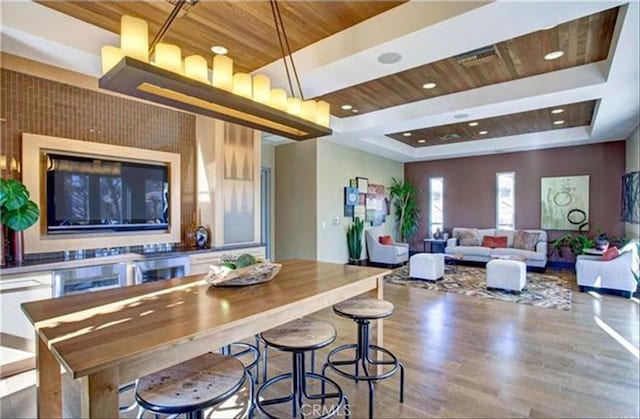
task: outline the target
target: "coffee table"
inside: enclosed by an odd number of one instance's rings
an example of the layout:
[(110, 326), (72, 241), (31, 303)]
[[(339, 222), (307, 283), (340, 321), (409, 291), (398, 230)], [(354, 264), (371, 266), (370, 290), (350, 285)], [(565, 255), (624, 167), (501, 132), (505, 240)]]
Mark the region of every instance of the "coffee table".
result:
[(528, 258), (524, 256), (514, 255), (491, 255), (490, 258), (492, 260), (509, 260), (516, 261), (525, 262), (529, 259)]
[(457, 263), (463, 261), (464, 259), (464, 255), (462, 254), (446, 254), (444, 255), (445, 265), (445, 269), (447, 269), (452, 273), (458, 273), (458, 270)]

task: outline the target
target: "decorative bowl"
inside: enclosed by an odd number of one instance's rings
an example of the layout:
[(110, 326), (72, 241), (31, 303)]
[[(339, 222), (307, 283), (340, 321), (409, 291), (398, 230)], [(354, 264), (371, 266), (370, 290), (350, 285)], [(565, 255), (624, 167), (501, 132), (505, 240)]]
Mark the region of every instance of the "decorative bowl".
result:
[(234, 270), (222, 265), (211, 265), (209, 273), (204, 278), (207, 283), (213, 286), (223, 287), (232, 286), (242, 286), (253, 285), (267, 282), (273, 279), (278, 273), (283, 265), (280, 264), (267, 262), (263, 262)]

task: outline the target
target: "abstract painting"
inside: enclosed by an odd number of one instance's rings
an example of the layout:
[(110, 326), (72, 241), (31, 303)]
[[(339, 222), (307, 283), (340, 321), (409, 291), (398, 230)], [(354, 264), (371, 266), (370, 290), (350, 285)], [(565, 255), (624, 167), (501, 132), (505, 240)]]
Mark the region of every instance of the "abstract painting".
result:
[(589, 228), (589, 175), (583, 176), (549, 177), (541, 177), (541, 228), (548, 230), (564, 230), (587, 231)]
[(636, 171), (625, 174), (622, 178), (622, 186), (621, 221), (636, 224), (640, 224), (640, 171)]

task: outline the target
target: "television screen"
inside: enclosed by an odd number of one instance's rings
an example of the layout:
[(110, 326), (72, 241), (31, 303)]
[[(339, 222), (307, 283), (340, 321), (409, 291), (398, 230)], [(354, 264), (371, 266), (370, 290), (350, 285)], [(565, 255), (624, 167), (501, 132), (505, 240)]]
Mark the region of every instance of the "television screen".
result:
[(144, 163), (98, 159), (90, 157), (83, 157), (48, 154), (47, 159), (46, 185), (47, 207), (47, 230), (49, 234), (89, 231), (116, 231), (167, 230), (169, 225), (168, 166)]

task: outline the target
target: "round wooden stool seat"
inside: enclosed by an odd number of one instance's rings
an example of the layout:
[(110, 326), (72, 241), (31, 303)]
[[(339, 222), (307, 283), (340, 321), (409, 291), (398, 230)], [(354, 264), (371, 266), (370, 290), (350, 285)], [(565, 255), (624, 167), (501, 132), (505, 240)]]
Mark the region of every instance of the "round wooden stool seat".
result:
[(333, 306), (333, 309), (335, 313), (341, 316), (353, 319), (376, 319), (385, 318), (391, 316), (395, 309), (394, 305), (391, 302), (374, 298), (359, 297), (344, 301)]
[(204, 409), (220, 402), (231, 396), (241, 388), (245, 380), (245, 369), (243, 363), (235, 358), (214, 353), (208, 353), (182, 363), (139, 379), (136, 388), (136, 400), (144, 408), (153, 412), (170, 414), (194, 412)]
[(309, 319), (299, 319), (286, 324), (272, 329), (262, 333), (261, 338), (269, 345), (284, 351), (294, 352), (315, 350), (326, 346), (332, 343), (336, 337), (336, 331), (331, 323)]

